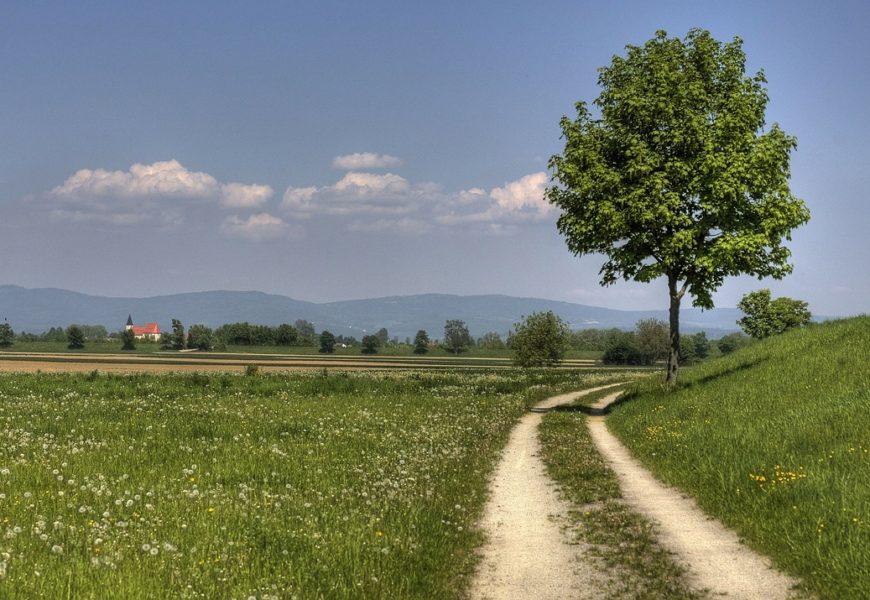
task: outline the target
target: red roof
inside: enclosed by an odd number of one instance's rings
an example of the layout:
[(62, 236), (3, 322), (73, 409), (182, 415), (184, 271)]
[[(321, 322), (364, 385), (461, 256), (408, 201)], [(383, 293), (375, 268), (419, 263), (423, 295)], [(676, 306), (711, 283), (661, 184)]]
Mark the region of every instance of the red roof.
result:
[(158, 323), (147, 323), (146, 325), (142, 326), (133, 325), (132, 328), (134, 335), (152, 335), (161, 333)]

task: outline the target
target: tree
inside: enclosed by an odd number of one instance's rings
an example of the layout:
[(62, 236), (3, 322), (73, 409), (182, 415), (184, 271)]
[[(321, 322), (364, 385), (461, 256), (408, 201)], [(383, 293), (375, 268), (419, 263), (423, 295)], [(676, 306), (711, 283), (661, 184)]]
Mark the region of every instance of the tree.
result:
[(334, 352), (336, 340), (334, 335), (330, 332), (326, 330), (321, 332), (319, 339), (320, 343), (319, 353), (332, 353)]
[(691, 335), (686, 335), (681, 337), (680, 358), (682, 364), (691, 364), (701, 361), (709, 356), (710, 343), (706, 337), (706, 333), (702, 331)]
[(181, 321), (177, 319), (172, 319), (172, 331), (171, 338), (172, 348), (176, 350), (180, 350), (185, 348), (185, 334), (183, 325)]
[(712, 308), (712, 294), (728, 276), (743, 274), (781, 278), (793, 270), (782, 238), (789, 239), (791, 230), (809, 220), (809, 212), (803, 201), (793, 196), (788, 186), (790, 154), (797, 142), (776, 124), (765, 130), (765, 111), (768, 99), (763, 72), (747, 77), (741, 39), (722, 44), (704, 30), (692, 29), (682, 41), (661, 31), (642, 47), (628, 46), (626, 57), (615, 57), (610, 65), (599, 70), (600, 95), (594, 102), (601, 115), (595, 119), (584, 101), (576, 104), (577, 119), (562, 118), (561, 126), (565, 143), (564, 153), (549, 159), (555, 185), (546, 190), (547, 199), (562, 210), (557, 225), (574, 255), (601, 253), (607, 258), (600, 271), (602, 285), (613, 284), (619, 279), (649, 282), (662, 277), (667, 281), (669, 300), (669, 345), (667, 383), (676, 385), (678, 370), (680, 301), (688, 291), (697, 307)]
[(639, 320), (636, 324), (635, 340), (637, 348), (643, 356), (644, 360), (644, 364), (653, 364), (655, 361), (667, 358), (668, 354), (669, 335), (667, 323), (658, 319), (652, 318)]
[(300, 319), (295, 321), (294, 325), (298, 334), (298, 340), (301, 345), (309, 346), (314, 344), (315, 334), (315, 328), (313, 324), (305, 319)]
[(471, 338), (467, 327), (464, 321), (460, 320), (447, 320), (445, 324), (444, 333), (444, 346), (447, 351), (456, 354), (460, 353), (466, 350), (470, 344)]
[(215, 341), (214, 332), (208, 326), (200, 324), (195, 324), (188, 328), (186, 344), (188, 348), (194, 348), (203, 351), (209, 351), (213, 349)]
[(522, 367), (545, 366), (552, 366), (561, 362), (568, 344), (570, 333), (568, 326), (562, 319), (551, 311), (533, 313), (519, 323), (515, 324), (511, 337), (511, 348), (514, 363)]
[(644, 364), (645, 358), (643, 354), (637, 346), (634, 334), (630, 332), (623, 332), (622, 336), (611, 336), (607, 346), (602, 357), (602, 363), (607, 364), (632, 365), (640, 365)]
[(8, 347), (12, 345), (14, 341), (14, 332), (10, 325), (6, 322), (0, 324), (0, 347)]
[(289, 346), (295, 344), (298, 339), (298, 332), (296, 328), (291, 325), (285, 323), (278, 326), (275, 332), (275, 343), (278, 345), (285, 345)]
[(81, 328), (77, 325), (70, 325), (66, 331), (66, 336), (69, 349), (81, 349), (85, 347), (85, 337)]
[(375, 335), (367, 335), (362, 338), (361, 345), (361, 352), (364, 354), (376, 354), (381, 344), (381, 341), (379, 337)]
[(505, 349), (505, 344), (498, 332), (487, 332), (479, 339), (477, 345), (481, 348), (489, 350)]
[(722, 355), (728, 354), (748, 344), (750, 339), (745, 335), (741, 333), (732, 333), (724, 336), (717, 341), (716, 344)]
[(130, 351), (136, 349), (136, 340), (134, 332), (130, 329), (125, 329), (120, 333), (122, 344), (122, 350)]
[(785, 297), (777, 298), (771, 301), (771, 293), (768, 288), (746, 294), (740, 301), (737, 307), (745, 314), (737, 323), (750, 337), (760, 339), (781, 333), (789, 329), (805, 325), (811, 321), (811, 315), (806, 302)]
[(419, 330), (416, 334), (414, 340), (414, 348), (413, 352), (416, 354), (426, 354), (429, 350), (430, 338), (425, 330)]
[(387, 328), (381, 328), (374, 334), (379, 338), (382, 345), (386, 345), (389, 341), (389, 336)]

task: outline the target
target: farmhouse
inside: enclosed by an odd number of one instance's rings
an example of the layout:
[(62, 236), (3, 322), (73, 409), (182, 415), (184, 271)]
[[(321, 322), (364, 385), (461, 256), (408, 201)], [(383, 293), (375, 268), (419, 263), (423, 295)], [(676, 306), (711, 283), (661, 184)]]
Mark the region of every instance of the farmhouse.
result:
[(136, 339), (141, 340), (159, 341), (162, 335), (158, 323), (154, 322), (145, 324), (144, 326), (134, 325), (131, 315), (128, 315), (126, 326), (126, 329), (132, 331)]

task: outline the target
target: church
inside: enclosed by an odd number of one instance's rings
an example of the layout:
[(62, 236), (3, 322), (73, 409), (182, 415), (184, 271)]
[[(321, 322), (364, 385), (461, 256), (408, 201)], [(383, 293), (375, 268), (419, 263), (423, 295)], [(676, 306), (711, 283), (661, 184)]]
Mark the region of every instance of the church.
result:
[(159, 326), (157, 322), (147, 323), (144, 326), (134, 325), (131, 315), (128, 315), (126, 326), (126, 330), (131, 330), (137, 340), (142, 340), (159, 341), (162, 334)]

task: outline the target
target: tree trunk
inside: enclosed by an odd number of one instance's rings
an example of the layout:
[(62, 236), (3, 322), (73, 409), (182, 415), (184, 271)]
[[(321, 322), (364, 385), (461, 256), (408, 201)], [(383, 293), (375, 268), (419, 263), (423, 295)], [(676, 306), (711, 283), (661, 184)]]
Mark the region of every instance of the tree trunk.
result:
[(669, 317), (669, 348), (666, 379), (666, 384), (671, 387), (675, 387), (677, 382), (679, 366), (680, 335), (679, 330), (679, 317), (680, 305), (684, 290), (680, 291), (677, 290), (677, 281), (675, 277), (669, 277), (669, 294), (670, 298)]

